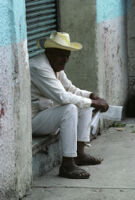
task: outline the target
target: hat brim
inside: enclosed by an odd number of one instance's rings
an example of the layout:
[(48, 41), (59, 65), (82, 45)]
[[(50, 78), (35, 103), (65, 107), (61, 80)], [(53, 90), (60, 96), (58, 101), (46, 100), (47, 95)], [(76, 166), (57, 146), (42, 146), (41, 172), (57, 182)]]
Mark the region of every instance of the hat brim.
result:
[(37, 43), (38, 47), (42, 49), (49, 48), (55, 48), (67, 50), (72, 51), (77, 51), (82, 49), (82, 44), (75, 42), (71, 42), (69, 46), (65, 46), (55, 42), (56, 41), (50, 40), (52, 39), (48, 39), (44, 41), (44, 45), (41, 46), (40, 44), (40, 40), (37, 41)]

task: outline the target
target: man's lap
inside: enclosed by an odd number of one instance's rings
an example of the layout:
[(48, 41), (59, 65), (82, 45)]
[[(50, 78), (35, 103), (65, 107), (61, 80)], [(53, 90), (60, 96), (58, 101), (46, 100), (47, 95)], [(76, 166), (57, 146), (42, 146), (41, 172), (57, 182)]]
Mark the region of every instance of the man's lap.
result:
[(63, 115), (66, 115), (66, 113), (65, 111), (69, 109), (74, 113), (74, 109), (77, 109), (78, 111), (78, 115), (82, 115), (82, 117), (85, 113), (92, 112), (92, 110), (91, 108), (85, 109), (78, 109), (75, 105), (71, 104), (65, 104), (67, 105), (62, 105), (49, 108), (42, 111), (37, 114), (32, 120), (32, 130), (33, 134), (43, 134), (43, 135), (51, 133), (56, 131), (60, 126), (61, 120)]

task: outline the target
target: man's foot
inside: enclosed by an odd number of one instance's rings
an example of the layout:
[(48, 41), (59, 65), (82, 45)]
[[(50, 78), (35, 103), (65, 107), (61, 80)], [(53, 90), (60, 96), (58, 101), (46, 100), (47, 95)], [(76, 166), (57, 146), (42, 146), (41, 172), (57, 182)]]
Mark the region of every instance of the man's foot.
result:
[(68, 178), (71, 179), (88, 179), (90, 175), (91, 174), (87, 173), (84, 169), (82, 169), (75, 165), (71, 167), (66, 167), (61, 165), (59, 171), (59, 176), (62, 177)]
[(87, 154), (82, 154), (84, 155), (80, 155), (75, 158), (74, 159), (76, 164), (80, 166), (83, 165), (95, 165), (102, 164), (100, 163), (104, 160), (100, 158), (96, 158)]

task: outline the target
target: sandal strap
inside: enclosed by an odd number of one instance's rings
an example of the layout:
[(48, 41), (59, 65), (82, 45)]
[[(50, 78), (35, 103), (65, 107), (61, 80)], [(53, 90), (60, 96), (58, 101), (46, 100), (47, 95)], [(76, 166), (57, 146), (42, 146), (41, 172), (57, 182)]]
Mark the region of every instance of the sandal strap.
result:
[(94, 157), (94, 156), (89, 155), (85, 154), (85, 156), (81, 158), (80, 157), (76, 157), (75, 159), (75, 163), (78, 165), (96, 165), (101, 163), (103, 159)]
[(75, 166), (72, 170), (69, 170), (62, 166), (61, 165), (59, 172), (59, 176), (67, 178), (76, 179), (84, 179), (89, 178), (90, 174), (85, 171), (85, 170)]

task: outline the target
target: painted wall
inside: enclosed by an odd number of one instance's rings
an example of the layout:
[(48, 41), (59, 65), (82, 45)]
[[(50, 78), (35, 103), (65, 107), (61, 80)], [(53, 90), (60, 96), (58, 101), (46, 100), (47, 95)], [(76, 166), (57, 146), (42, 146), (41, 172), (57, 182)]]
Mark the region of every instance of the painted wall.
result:
[(97, 49), (96, 54), (97, 52), (98, 78), (98, 88), (100, 95), (105, 97), (108, 100), (109, 104), (116, 105), (124, 105), (126, 101), (127, 97), (128, 86), (127, 75), (127, 56), (126, 33), (126, 5), (124, 0), (97, 0), (97, 12), (96, 10), (97, 16)]
[(71, 56), (67, 65), (66, 70), (68, 76), (73, 82), (78, 87), (92, 91), (97, 91), (97, 72), (95, 54), (95, 44), (96, 36), (95, 32), (96, 28), (95, 24), (96, 20), (96, 1), (94, 0), (61, 0), (59, 1), (60, 7), (60, 19), (61, 31), (67, 32), (70, 33), (71, 37), (71, 41), (76, 41), (82, 43), (83, 47), (82, 51), (76, 52), (72, 52)]
[(0, 6), (1, 10), (0, 15), (0, 199), (3, 200), (14, 199), (18, 199), (24, 195), (29, 186), (31, 182), (31, 118), (30, 95), (30, 85), (29, 70), (27, 48), (26, 28), (25, 15), (25, 0), (3, 0), (5, 1), (0, 0)]
[(81, 88), (84, 88), (97, 93), (103, 97), (107, 99), (110, 104), (124, 105), (127, 97), (127, 88), (128, 84), (127, 79), (127, 57), (126, 34), (126, 21), (125, 17), (126, 13), (126, 9), (125, 0), (84, 0), (86, 1), (78, 0), (67, 0), (60, 0), (61, 31), (69, 32), (71, 36), (71, 41), (80, 41), (83, 45), (83, 49), (79, 52), (73, 52), (70, 59), (66, 69), (68, 76), (73, 82), (73, 83)]

